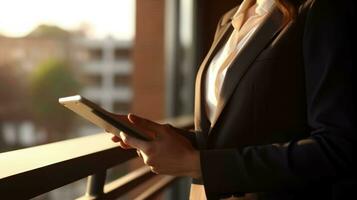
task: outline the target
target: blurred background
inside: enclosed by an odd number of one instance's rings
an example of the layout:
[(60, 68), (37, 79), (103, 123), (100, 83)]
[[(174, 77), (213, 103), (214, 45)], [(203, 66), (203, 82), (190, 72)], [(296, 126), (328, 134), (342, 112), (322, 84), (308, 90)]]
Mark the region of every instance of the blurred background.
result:
[[(81, 94), (99, 104), (109, 111), (125, 114), (134, 113), (155, 120), (193, 114), (194, 85), (195, 73), (209, 46), (220, 15), (239, 2), (233, 0), (227, 1), (223, 4), (214, 0), (96, 0), (89, 1), (81, 0), (63, 0), (59, 1), (49, 0), (2, 0), (0, 7), (0, 153), (103, 132), (57, 103), (59, 97)], [(81, 180), (36, 198), (38, 199), (73, 199), (85, 193), (85, 180)], [(108, 174), (108, 182), (113, 177), (118, 177), (143, 163), (139, 159), (117, 168), (113, 169)], [(180, 194), (185, 195), (187, 184), (181, 184)]]
[(62, 107), (58, 103), (58, 97), (81, 94), (98, 103), (109, 110), (122, 113), (127, 113), (131, 110), (133, 95), (132, 81), (133, 71), (133, 65), (132, 52), (134, 40), (135, 18), (135, 0), (120, 0), (90, 1), (78, 0), (74, 1), (66, 0), (56, 1), (36, 0), (30, 1), (13, 0), (2, 2), (0, 8), (0, 114), (1, 151), (9, 150), (81, 136), (101, 131)]

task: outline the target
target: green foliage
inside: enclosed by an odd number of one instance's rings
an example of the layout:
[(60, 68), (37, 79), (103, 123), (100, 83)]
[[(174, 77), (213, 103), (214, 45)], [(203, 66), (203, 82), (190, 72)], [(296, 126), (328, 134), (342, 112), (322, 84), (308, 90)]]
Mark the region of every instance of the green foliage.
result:
[(73, 123), (73, 119), (74, 115), (58, 103), (58, 98), (65, 96), (73, 95), (78, 93), (80, 89), (80, 84), (70, 67), (65, 62), (54, 59), (49, 59), (36, 68), (30, 78), (30, 90), (35, 119), (36, 119), (37, 123), (42, 126), (52, 133), (57, 132), (65, 132), (69, 130)]
[(70, 32), (61, 28), (57, 26), (52, 25), (48, 25), (42, 24), (44, 25), (40, 25), (33, 30), (33, 31), (26, 36), (31, 37), (49, 37), (64, 38), (70, 36)]

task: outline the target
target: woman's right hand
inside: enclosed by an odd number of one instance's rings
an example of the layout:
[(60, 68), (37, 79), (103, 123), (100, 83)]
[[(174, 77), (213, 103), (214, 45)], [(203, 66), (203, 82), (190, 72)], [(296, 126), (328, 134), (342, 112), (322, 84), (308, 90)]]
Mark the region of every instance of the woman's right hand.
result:
[[(126, 149), (132, 149), (134, 148), (124, 143), (121, 138), (115, 135), (113, 135), (113, 137), (111, 139), (113, 142), (118, 143), (121, 148)], [(128, 115), (123, 115), (111, 113), (109, 114), (113, 116), (113, 117), (119, 119), (117, 120), (123, 121), (129, 124), (131, 123), (128, 117)], [(111, 133), (107, 130), (104, 130), (108, 133)]]
[(122, 141), (120, 137), (114, 135), (111, 139), (113, 142), (118, 143), (121, 148), (126, 149), (132, 149), (134, 148), (126, 144)]

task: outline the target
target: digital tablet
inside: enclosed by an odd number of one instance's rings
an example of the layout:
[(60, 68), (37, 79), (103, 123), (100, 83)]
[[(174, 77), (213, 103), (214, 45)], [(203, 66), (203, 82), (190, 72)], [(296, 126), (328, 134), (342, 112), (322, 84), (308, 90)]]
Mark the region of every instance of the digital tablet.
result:
[(121, 131), (129, 135), (137, 138), (143, 140), (147, 141), (151, 140), (148, 136), (126, 122), (112, 116), (111, 113), (105, 110), (93, 102), (79, 95), (74, 95), (76, 96), (71, 96), (67, 97), (59, 98), (59, 103), (86, 119), (98, 126), (118, 136)]

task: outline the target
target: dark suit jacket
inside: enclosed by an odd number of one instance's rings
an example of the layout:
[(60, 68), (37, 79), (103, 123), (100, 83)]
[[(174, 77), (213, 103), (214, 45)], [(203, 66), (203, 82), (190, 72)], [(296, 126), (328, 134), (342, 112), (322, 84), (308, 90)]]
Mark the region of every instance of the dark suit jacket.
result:
[(237, 57), (227, 72), (219, 100), (218, 113), (211, 125), (205, 113), (203, 84), (207, 67), (213, 57), (226, 41), (232, 30), (231, 19), (237, 8), (224, 15), (219, 23), (212, 47), (198, 71), (196, 82), (195, 111), (196, 141), (200, 150), (202, 177), (208, 199), (216, 199), (233, 195), (244, 195), (244, 193), (256, 193), (262, 199), (340, 199), (352, 191), (352, 187), (356, 185), (355, 166), (357, 137), (355, 120), (356, 106), (352, 92), (353, 71), (352, 40), (354, 36), (352, 31), (354, 12), (351, 1), (313, 0), (301, 4), (297, 18), (285, 26), (281, 26), (282, 22), (282, 15), (278, 9), (274, 10), (247, 45)]

